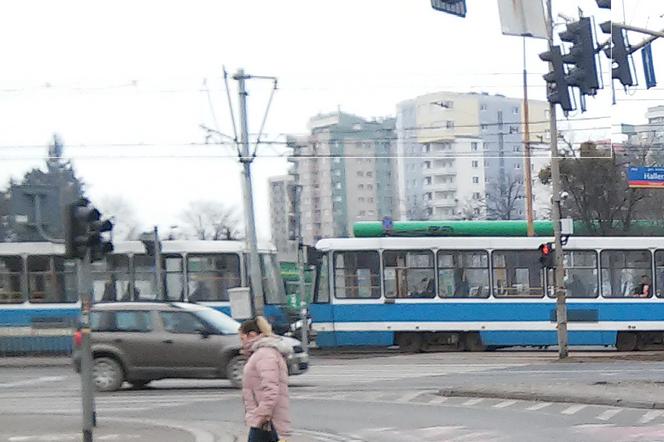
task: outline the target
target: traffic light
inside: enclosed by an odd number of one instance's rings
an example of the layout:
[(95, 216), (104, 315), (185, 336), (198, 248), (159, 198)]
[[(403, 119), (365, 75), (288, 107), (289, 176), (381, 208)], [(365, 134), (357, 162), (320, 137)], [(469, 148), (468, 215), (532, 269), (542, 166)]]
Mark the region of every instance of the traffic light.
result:
[(555, 267), (553, 243), (544, 243), (539, 246), (540, 256), (539, 260), (543, 268), (551, 268)]
[(65, 242), (65, 257), (75, 259), (85, 259), (87, 251), (90, 251), (90, 260), (93, 262), (102, 259), (104, 255), (113, 251), (113, 247), (112, 243), (104, 238), (103, 233), (112, 231), (113, 225), (109, 220), (102, 220), (100, 212), (90, 204), (89, 200), (82, 198), (77, 201), (66, 206), (66, 210), (64, 218)]
[(595, 42), (593, 37), (592, 24), (591, 18), (583, 17), (579, 21), (567, 24), (567, 30), (559, 34), (561, 41), (572, 43), (570, 51), (562, 56), (562, 62), (573, 66), (568, 70), (567, 83), (571, 86), (578, 87), (582, 95), (588, 95), (595, 96), (599, 87), (598, 73), (596, 65)]
[(631, 52), (629, 45), (626, 41), (626, 36), (623, 29), (612, 26), (611, 20), (601, 24), (600, 27), (603, 33), (611, 34), (611, 45), (603, 51), (612, 61), (612, 79), (616, 79), (620, 81), (623, 86), (634, 86), (634, 78), (633, 78), (629, 59)]
[(563, 66), (561, 51), (559, 46), (551, 46), (549, 51), (539, 54), (539, 58), (550, 63), (552, 67), (552, 71), (543, 76), (548, 86), (547, 98), (550, 103), (559, 104), (564, 111), (572, 111), (573, 109), (569, 93), (568, 84), (566, 79), (564, 65)]

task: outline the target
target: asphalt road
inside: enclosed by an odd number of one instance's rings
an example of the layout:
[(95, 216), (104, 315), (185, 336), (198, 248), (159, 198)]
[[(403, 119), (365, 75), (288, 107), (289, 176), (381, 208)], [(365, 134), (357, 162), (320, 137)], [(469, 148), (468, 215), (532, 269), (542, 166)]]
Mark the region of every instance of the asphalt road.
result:
[[(343, 359), (327, 356), (314, 359), (311, 370), (305, 375), (293, 377), (291, 389), (293, 418), (298, 440), (327, 441), (647, 441), (664, 440), (664, 410), (648, 410), (589, 405), (481, 398), (445, 398), (436, 393), (444, 383), (472, 383), (474, 379), (504, 383), (519, 377), (573, 381), (582, 378), (621, 380), (648, 377), (654, 380), (664, 377), (664, 363), (602, 360), (583, 364), (555, 364), (550, 353), (493, 353), (446, 353), (415, 355), (388, 355)], [(147, 390), (126, 390), (96, 396), (96, 406), (100, 418), (169, 422), (214, 434), (225, 430), (218, 424), (225, 422), (241, 424), (243, 411), (239, 392), (223, 381), (164, 380), (153, 382)], [(42, 441), (55, 431), (52, 421), (34, 416), (80, 416), (79, 377), (68, 367), (3, 368), (0, 373), (0, 441)]]

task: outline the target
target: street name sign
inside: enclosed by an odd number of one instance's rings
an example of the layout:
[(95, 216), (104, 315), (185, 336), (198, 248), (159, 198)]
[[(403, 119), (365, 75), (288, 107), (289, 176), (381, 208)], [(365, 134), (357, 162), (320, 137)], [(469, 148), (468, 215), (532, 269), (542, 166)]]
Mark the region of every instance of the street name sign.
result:
[(664, 167), (628, 167), (628, 184), (630, 188), (664, 188)]

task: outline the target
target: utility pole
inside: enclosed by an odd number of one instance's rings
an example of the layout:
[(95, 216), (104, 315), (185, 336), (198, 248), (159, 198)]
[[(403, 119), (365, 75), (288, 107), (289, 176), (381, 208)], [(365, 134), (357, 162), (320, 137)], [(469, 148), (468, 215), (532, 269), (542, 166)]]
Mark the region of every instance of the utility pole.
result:
[(154, 225), (153, 232), (154, 251), (155, 265), (155, 272), (157, 280), (158, 298), (160, 300), (166, 300), (165, 291), (162, 265), (161, 254), (161, 244), (159, 238), (158, 231), (158, 227)]
[(523, 70), (524, 117), (524, 130), (525, 142), (524, 146), (525, 166), (524, 171), (525, 175), (527, 215), (527, 235), (530, 237), (534, 236), (533, 215), (533, 204), (532, 181), (531, 161), (530, 142), (529, 117), (529, 110), (527, 84), (526, 50), (526, 38), (524, 35), (523, 40), (523, 61), (524, 65)]
[(305, 273), (305, 264), (302, 224), (301, 203), (303, 186), (298, 184), (294, 184), (295, 188), (293, 193), (295, 196), (295, 213), (297, 217), (297, 232), (298, 254), (299, 287), (300, 297), (300, 302), (298, 306), (300, 313), (302, 323), (301, 330), (301, 339), (303, 351), (306, 353), (308, 352), (308, 325), (306, 296)]
[[(556, 301), (557, 332), (559, 351), (559, 359), (565, 359), (568, 355), (568, 344), (567, 321), (566, 295), (564, 283), (564, 265), (561, 234), (561, 226), (560, 222), (561, 216), (560, 193), (560, 166), (557, 139), (556, 103), (549, 102), (550, 119), (552, 198), (552, 221), (554, 229), (555, 245), (554, 249), (555, 259), (554, 286)], [(554, 46), (553, 33), (554, 20), (552, 10), (552, 0), (547, 0), (548, 24), (547, 28), (549, 45), (550, 50)]]
[(239, 91), (240, 121), (241, 129), (241, 148), (240, 161), (243, 166), (243, 178), (244, 208), (245, 212), (247, 233), (246, 240), (249, 251), (249, 257), (250, 281), (253, 294), (253, 303), (254, 315), (264, 315), (264, 303), (262, 281), (257, 244), (251, 174), (251, 163), (253, 162), (254, 156), (250, 154), (249, 147), (249, 142), (246, 99), (248, 94), (246, 90), (245, 80), (252, 77), (245, 74), (242, 68), (232, 78), (238, 81)]
[(93, 378), (93, 363), (91, 347), (91, 337), (90, 314), (92, 303), (91, 270), (91, 250), (87, 249), (83, 258), (78, 263), (78, 279), (79, 295), (81, 302), (81, 389), (82, 395), (83, 423), (82, 428), (83, 442), (92, 442), (93, 438), (93, 428), (95, 422)]

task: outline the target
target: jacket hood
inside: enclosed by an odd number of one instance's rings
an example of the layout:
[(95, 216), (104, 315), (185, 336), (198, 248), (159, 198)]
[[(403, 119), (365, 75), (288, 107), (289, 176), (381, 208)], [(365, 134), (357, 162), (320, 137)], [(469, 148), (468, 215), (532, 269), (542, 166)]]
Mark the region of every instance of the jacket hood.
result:
[(261, 337), (255, 341), (251, 347), (252, 352), (256, 351), (260, 348), (273, 348), (280, 352), (285, 358), (293, 354), (293, 350), (292, 346), (283, 340), (279, 337), (273, 336), (267, 336), (265, 337)]

